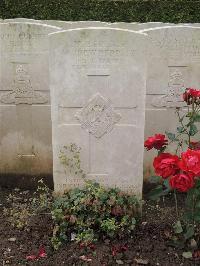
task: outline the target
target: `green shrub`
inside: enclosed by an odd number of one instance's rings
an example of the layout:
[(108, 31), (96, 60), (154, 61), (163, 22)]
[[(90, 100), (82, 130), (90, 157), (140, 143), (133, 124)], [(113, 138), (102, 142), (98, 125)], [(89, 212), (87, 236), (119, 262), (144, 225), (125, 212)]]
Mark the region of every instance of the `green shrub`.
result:
[(86, 20), (117, 21), (122, 21), (129, 22), (133, 21), (140, 22), (156, 21), (180, 23), (181, 22), (200, 22), (200, 2), (192, 0), (126, 0), (122, 1), (116, 0), (65, 0), (31, 0), (27, 1), (21, 0), (0, 0), (0, 18), (6, 18), (23, 17), (37, 19), (50, 19), (71, 21)]
[(52, 239), (52, 243), (55, 249), (56, 249), (64, 242), (73, 240), (87, 244), (103, 238), (110, 238), (123, 237), (130, 233), (134, 230), (136, 222), (137, 213), (140, 203), (136, 197), (125, 193), (116, 188), (107, 189), (97, 183), (86, 181), (85, 188), (77, 188), (65, 193), (64, 195), (56, 198), (53, 204), (52, 216), (55, 222), (54, 235)]

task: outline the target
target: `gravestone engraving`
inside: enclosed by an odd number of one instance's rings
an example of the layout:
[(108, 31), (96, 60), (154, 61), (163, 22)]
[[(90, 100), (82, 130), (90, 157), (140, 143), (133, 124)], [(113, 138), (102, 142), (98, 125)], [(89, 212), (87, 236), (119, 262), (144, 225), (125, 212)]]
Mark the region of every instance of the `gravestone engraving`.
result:
[(143, 179), (143, 142), (144, 120), (145, 90), (145, 35), (125, 30), (120, 30), (108, 28), (89, 28), (69, 30), (54, 34), (50, 34), (50, 62), (53, 138), (54, 183), (56, 192), (61, 192), (83, 184), (82, 179), (64, 169), (59, 160), (60, 150), (66, 145), (74, 143), (81, 148), (81, 165), (88, 179), (95, 180), (106, 186), (114, 187), (119, 186), (122, 190), (137, 194), (141, 196)]
[(50, 103), (48, 60), (48, 34), (60, 30), (60, 28), (39, 24), (24, 22), (0, 23), (0, 55), (1, 59), (0, 66), (0, 82), (1, 86), (0, 91), (0, 141), (0, 174), (19, 175), (32, 175), (51, 174), (52, 169), (51, 130)]
[[(163, 133), (166, 131), (172, 132), (176, 130), (177, 125), (177, 121), (175, 113), (176, 108), (184, 109), (186, 105), (182, 98), (182, 94), (186, 87), (200, 88), (200, 28), (188, 26), (174, 26), (172, 27), (166, 27), (144, 30), (140, 32), (148, 33), (150, 45), (149, 44), (147, 79), (146, 122), (145, 137), (152, 135), (155, 133)], [(149, 152), (145, 152), (145, 166), (147, 167), (152, 164), (153, 153)]]

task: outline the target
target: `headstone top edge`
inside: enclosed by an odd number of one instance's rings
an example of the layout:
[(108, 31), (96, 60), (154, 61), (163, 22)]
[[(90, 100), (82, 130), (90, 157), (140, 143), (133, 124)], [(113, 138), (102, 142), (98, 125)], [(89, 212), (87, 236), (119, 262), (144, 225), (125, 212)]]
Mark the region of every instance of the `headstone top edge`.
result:
[(199, 27), (196, 27), (192, 25), (179, 25), (173, 24), (175, 25), (166, 26), (156, 27), (152, 28), (144, 29), (137, 31), (140, 33), (144, 33), (154, 31), (156, 31), (170, 29), (196, 29), (196, 30), (200, 29), (200, 25)]
[(11, 21), (13, 22), (4, 22), (0, 24), (1, 25), (16, 25), (14, 24), (18, 25), (22, 25), (20, 24), (26, 25), (41, 26), (51, 28), (51, 29), (62, 30), (62, 28), (60, 27), (47, 24), (34, 22), (24, 22), (20, 21), (20, 22), (15, 21), (17, 22)]

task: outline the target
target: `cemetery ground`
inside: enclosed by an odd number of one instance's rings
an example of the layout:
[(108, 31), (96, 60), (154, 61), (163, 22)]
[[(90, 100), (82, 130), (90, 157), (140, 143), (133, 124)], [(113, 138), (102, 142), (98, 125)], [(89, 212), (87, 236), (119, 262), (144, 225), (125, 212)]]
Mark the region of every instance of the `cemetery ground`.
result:
[[(53, 222), (50, 213), (46, 212), (35, 214), (26, 219), (26, 210), (35, 195), (33, 191), (25, 191), (17, 189), (10, 190), (2, 189), (0, 192), (0, 203), (1, 220), (0, 227), (0, 265), (43, 265), (47, 266), (74, 265), (136, 265), (158, 265), (162, 266), (175, 265), (199, 265), (198, 255), (200, 251), (195, 251), (195, 258), (188, 259), (182, 258), (183, 248), (169, 246), (169, 243), (173, 238), (172, 224), (176, 221), (173, 197), (171, 194), (164, 197), (158, 202), (155, 202), (145, 199), (142, 218), (138, 223), (133, 233), (123, 239), (108, 240), (109, 238), (97, 242), (87, 247), (82, 246), (72, 241), (62, 246), (56, 251), (53, 250), (50, 239), (51, 239), (53, 230)], [(184, 198), (184, 194), (178, 194), (179, 202), (183, 202)]]

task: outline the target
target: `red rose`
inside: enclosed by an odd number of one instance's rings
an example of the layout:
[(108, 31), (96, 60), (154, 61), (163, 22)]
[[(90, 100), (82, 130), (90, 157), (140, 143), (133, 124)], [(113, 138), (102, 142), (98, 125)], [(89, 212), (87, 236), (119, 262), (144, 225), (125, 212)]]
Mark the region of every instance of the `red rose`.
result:
[(182, 192), (186, 192), (187, 191), (194, 186), (195, 182), (194, 183), (194, 178), (192, 176), (185, 173), (180, 173), (182, 174), (178, 174), (171, 177), (169, 182), (172, 189), (176, 189)]
[(192, 104), (192, 102), (196, 102), (200, 96), (200, 91), (192, 88), (187, 88), (185, 92), (183, 94), (183, 99), (186, 103), (187, 101), (187, 104)]
[(154, 136), (150, 137), (145, 141), (144, 146), (148, 150), (152, 149), (153, 148), (158, 149), (156, 150), (160, 150), (163, 147), (167, 145), (168, 140), (165, 139), (165, 135), (161, 134), (155, 134)]
[(196, 176), (199, 176), (200, 174), (200, 150), (194, 150), (188, 149), (187, 151), (182, 153), (181, 156), (181, 161), (179, 162), (179, 166), (183, 171), (191, 173)]
[(165, 179), (172, 175), (176, 174), (179, 170), (178, 164), (179, 160), (178, 156), (174, 155), (171, 155), (170, 153), (161, 153), (160, 155), (154, 158), (153, 166), (154, 166), (156, 174), (163, 177)]

